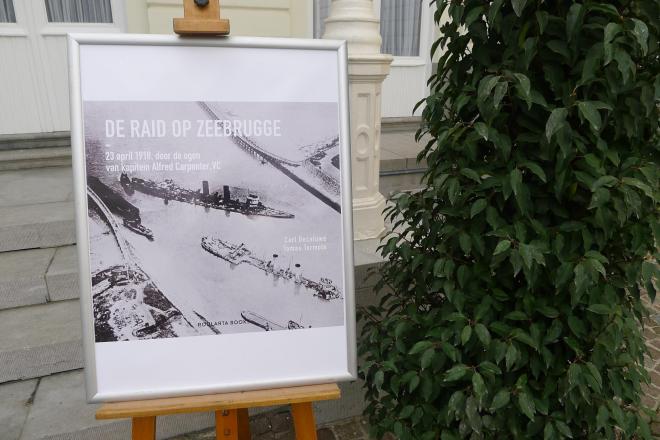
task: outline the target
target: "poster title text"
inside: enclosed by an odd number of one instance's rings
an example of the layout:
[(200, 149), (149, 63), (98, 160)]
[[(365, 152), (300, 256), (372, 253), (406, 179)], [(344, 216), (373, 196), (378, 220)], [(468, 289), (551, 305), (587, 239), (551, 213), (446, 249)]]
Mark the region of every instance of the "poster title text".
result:
[(176, 138), (191, 137), (208, 138), (206, 137), (255, 136), (278, 137), (282, 135), (281, 120), (276, 119), (270, 120), (257, 120), (253, 119), (243, 120), (238, 119), (210, 120), (174, 120), (168, 121), (160, 119), (132, 119), (128, 120), (118, 119), (107, 119), (105, 123), (105, 137), (110, 138), (159, 138), (172, 137)]

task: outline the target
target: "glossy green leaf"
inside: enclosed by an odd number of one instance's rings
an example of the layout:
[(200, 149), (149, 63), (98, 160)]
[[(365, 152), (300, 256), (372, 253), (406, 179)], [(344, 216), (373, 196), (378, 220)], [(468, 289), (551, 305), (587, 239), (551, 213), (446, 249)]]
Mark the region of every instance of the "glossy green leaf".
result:
[(566, 119), (568, 112), (566, 108), (557, 108), (552, 111), (547, 121), (545, 130), (546, 138), (550, 141), (555, 134), (563, 127), (566, 125)]
[(494, 397), (491, 403), (490, 411), (493, 412), (504, 407), (509, 404), (510, 398), (510, 392), (505, 389), (499, 391)]
[(445, 376), (444, 380), (448, 382), (458, 380), (462, 378), (466, 375), (469, 370), (467, 366), (459, 364), (455, 366), (448, 370)]
[(479, 199), (474, 202), (471, 208), (470, 215), (471, 218), (473, 218), (485, 210), (487, 203), (486, 199)]
[(594, 132), (599, 132), (602, 126), (602, 119), (598, 111), (595, 106), (591, 102), (585, 101), (578, 102), (578, 107), (581, 115), (590, 123), (592, 128)]
[(534, 421), (534, 416), (536, 412), (536, 408), (533, 400), (527, 393), (523, 392), (518, 395), (518, 403), (522, 411), (530, 420)]
[(527, 3), (527, 0), (511, 0), (512, 5), (515, 12), (519, 18), (522, 14), (524, 9)]
[(491, 337), (490, 333), (487, 328), (483, 324), (479, 323), (477, 323), (474, 328), (475, 333), (476, 333), (478, 338), (485, 347), (489, 346), (491, 341)]
[(579, 3), (573, 3), (569, 9), (566, 20), (566, 30), (567, 40), (571, 41), (579, 31), (580, 22), (582, 18), (583, 6)]
[(642, 21), (636, 18), (632, 18), (634, 25), (633, 32), (641, 48), (644, 55), (647, 55), (648, 51), (648, 47), (649, 31), (648, 26)]
[(497, 255), (502, 253), (505, 252), (510, 249), (511, 245), (511, 241), (507, 240), (503, 240), (499, 242), (494, 251), (494, 255)]

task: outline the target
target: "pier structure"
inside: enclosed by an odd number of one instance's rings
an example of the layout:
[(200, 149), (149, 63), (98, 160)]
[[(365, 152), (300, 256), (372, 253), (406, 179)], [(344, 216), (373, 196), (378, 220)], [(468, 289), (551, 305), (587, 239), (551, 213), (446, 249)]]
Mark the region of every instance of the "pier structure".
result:
[(285, 269), (276, 267), (272, 260), (265, 261), (253, 255), (250, 250), (245, 247), (243, 243), (238, 245), (234, 245), (217, 238), (207, 237), (203, 237), (201, 241), (202, 248), (213, 255), (226, 261), (234, 265), (238, 265), (244, 263), (252, 266), (270, 275), (287, 280), (293, 280), (297, 285), (301, 285), (310, 290), (315, 291), (314, 295), (323, 300), (329, 301), (335, 299), (342, 299), (342, 294), (329, 278), (323, 278), (319, 282), (303, 277), (298, 267), (292, 271), (290, 267)]
[(217, 191), (210, 193), (208, 181), (202, 181), (202, 190), (193, 190), (181, 187), (171, 179), (167, 179), (159, 183), (151, 180), (147, 180), (136, 177), (130, 178), (123, 172), (120, 177), (120, 182), (125, 189), (136, 191), (155, 197), (163, 199), (166, 203), (171, 200), (230, 212), (234, 212), (245, 215), (256, 215), (286, 219), (295, 218), (294, 214), (268, 207), (262, 203), (257, 195), (249, 193), (244, 202), (231, 198), (231, 192), (228, 186), (224, 184), (222, 195)]
[[(307, 191), (319, 199), (334, 210), (340, 213), (341, 209), (340, 204), (329, 197), (291, 171), (288, 167), (299, 167), (304, 161), (293, 161), (279, 156), (266, 150), (251, 139), (244, 136), (236, 136), (232, 134), (230, 138), (239, 148), (261, 161), (268, 163), (277, 169)], [(205, 102), (199, 101), (198, 104), (208, 116), (214, 120), (222, 120)]]
[(132, 254), (126, 242), (121, 236), (120, 227), (110, 209), (103, 201), (93, 189), (88, 186), (87, 191), (88, 198), (98, 207), (103, 218), (106, 224), (110, 227), (116, 242), (120, 250), (123, 261), (127, 263), (127, 272), (134, 264)]
[[(87, 189), (88, 199), (97, 206), (103, 221), (108, 225), (120, 251), (123, 263), (98, 272), (92, 276), (92, 289), (95, 313), (100, 314), (95, 320), (95, 329), (97, 342), (138, 338), (169, 337), (196, 333), (192, 325), (185, 317), (179, 308), (175, 306), (138, 265), (129, 244), (122, 236), (119, 223), (106, 203), (89, 185)], [(108, 299), (114, 294), (120, 294), (125, 307), (118, 306)]]

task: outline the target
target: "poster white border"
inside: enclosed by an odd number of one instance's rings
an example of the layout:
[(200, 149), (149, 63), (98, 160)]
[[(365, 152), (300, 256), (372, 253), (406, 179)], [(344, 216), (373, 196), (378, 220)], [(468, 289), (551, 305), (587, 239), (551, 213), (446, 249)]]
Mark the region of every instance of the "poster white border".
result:
[[(357, 378), (352, 214), (350, 142), (346, 43), (342, 41), (239, 37), (209, 38), (124, 34), (70, 34), (68, 39), (70, 82), (71, 127), (76, 227), (87, 397), (89, 402), (132, 400), (237, 391), (353, 380)], [(101, 348), (95, 341), (91, 284), (84, 135), (81, 81), (81, 46), (107, 46), (174, 47), (186, 50), (190, 47), (254, 48), (267, 50), (282, 49), (305, 51), (323, 51), (336, 54), (339, 119), (342, 226), (345, 319), (344, 326), (311, 329), (293, 332), (272, 332), (135, 341), (104, 343)], [(278, 366), (270, 362), (259, 362), (258, 355), (272, 355), (275, 350), (285, 350), (275, 357), (291, 361)], [(190, 349), (205, 356), (192, 364), (185, 362), (185, 352)], [(286, 63), (279, 63), (270, 69), (287, 69)], [(319, 350), (307, 352), (299, 348), (317, 346)], [(262, 368), (243, 368), (247, 365), (262, 365)], [(119, 358), (122, 362), (114, 362), (111, 368), (106, 364)], [(181, 84), (195, 78), (180, 78)]]

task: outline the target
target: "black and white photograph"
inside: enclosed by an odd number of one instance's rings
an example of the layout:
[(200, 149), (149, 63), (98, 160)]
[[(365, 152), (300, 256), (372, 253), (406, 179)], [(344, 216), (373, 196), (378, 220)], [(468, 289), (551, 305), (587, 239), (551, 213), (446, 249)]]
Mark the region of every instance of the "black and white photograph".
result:
[(344, 325), (343, 271), (340, 264), (342, 251), (341, 230), (339, 126), (337, 103), (319, 102), (131, 102), (91, 101), (83, 103), (93, 311), (96, 342), (123, 341), (316, 328)]

